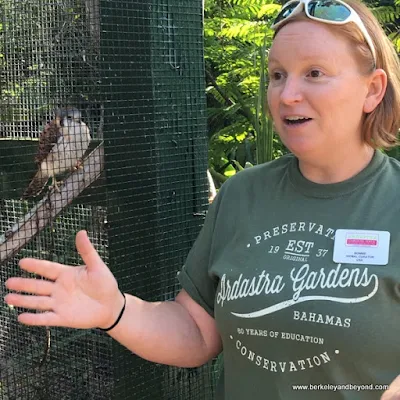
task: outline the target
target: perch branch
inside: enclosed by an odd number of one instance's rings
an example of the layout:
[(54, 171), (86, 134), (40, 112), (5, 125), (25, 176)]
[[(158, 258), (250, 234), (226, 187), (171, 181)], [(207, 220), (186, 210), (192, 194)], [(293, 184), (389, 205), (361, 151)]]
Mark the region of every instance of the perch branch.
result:
[(64, 209), (86, 188), (98, 179), (104, 167), (104, 152), (103, 145), (101, 144), (93, 150), (83, 162), (83, 168), (75, 171), (65, 180), (61, 188), (57, 191), (53, 190), (41, 200), (18, 222), (13, 225), (0, 239), (0, 263), (3, 263), (12, 257), (52, 221)]

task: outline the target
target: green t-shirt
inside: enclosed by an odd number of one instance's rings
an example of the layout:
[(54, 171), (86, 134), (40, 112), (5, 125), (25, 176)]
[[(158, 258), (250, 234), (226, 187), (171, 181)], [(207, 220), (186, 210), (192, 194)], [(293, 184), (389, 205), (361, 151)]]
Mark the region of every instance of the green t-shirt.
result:
[[(204, 226), (189, 255), (179, 277), (182, 286), (216, 321), (223, 343), (224, 370), (218, 386), (217, 400), (245, 400), (250, 399), (283, 400), (358, 400), (378, 400), (383, 390), (359, 390), (349, 387), (317, 386), (325, 385), (369, 385), (389, 384), (400, 372), (400, 163), (377, 150), (370, 164), (358, 175), (346, 181), (333, 184), (317, 184), (307, 180), (299, 171), (297, 159), (291, 155), (241, 172), (227, 181), (210, 207)], [(370, 251), (384, 252), (383, 230), (390, 232), (389, 260), (387, 265), (334, 262), (333, 256), (336, 229), (345, 229), (346, 241), (340, 246), (364, 263)], [(312, 390), (299, 390), (292, 385), (315, 385)], [(361, 230), (356, 235), (346, 230)], [(366, 230), (381, 231), (367, 235)]]

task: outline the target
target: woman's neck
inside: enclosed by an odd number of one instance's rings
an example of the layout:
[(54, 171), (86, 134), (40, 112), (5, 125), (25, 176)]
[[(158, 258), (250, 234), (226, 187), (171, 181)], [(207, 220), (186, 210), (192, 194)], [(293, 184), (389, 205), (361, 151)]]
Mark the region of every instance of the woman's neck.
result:
[(374, 149), (367, 145), (363, 145), (362, 148), (357, 151), (349, 151), (349, 149), (341, 151), (335, 151), (320, 160), (306, 160), (299, 157), (299, 168), (304, 177), (313, 182), (321, 184), (330, 184), (344, 181), (356, 175), (366, 168), (372, 159), (374, 154)]

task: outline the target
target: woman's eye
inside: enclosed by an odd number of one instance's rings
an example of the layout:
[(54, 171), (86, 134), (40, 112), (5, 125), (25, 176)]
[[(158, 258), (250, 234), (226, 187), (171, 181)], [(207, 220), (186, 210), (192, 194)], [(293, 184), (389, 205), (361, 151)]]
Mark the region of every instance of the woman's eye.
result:
[(312, 70), (309, 72), (309, 76), (313, 78), (317, 78), (322, 76), (322, 72), (318, 70)]
[(279, 72), (274, 72), (270, 74), (270, 79), (274, 81), (278, 81), (278, 80), (282, 79), (283, 74)]

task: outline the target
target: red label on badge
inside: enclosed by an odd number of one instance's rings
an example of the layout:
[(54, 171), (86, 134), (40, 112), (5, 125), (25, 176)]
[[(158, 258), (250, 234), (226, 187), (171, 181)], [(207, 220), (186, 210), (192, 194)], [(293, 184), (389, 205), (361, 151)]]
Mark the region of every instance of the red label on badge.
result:
[(377, 246), (378, 242), (377, 240), (371, 239), (347, 239), (346, 242), (347, 245), (366, 246)]

